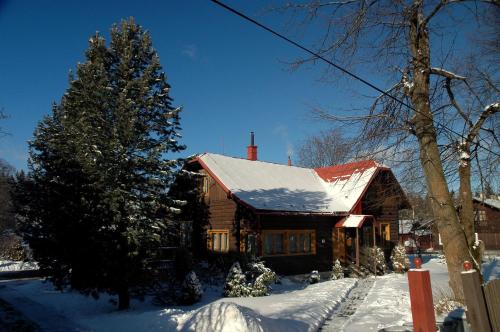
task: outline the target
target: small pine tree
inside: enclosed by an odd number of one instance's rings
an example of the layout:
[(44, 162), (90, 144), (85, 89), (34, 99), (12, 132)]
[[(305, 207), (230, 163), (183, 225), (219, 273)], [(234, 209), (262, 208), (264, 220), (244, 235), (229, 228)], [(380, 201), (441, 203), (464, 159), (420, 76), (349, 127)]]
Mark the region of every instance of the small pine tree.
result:
[(391, 260), (394, 271), (398, 273), (403, 273), (409, 269), (410, 267), (410, 263), (409, 259), (406, 254), (405, 247), (401, 244), (397, 244), (394, 248), (391, 255)]
[(368, 268), (373, 272), (376, 274), (384, 274), (386, 269), (386, 264), (385, 257), (384, 253), (382, 249), (378, 247), (365, 247), (367, 248), (363, 248), (364, 255), (369, 258), (368, 259)]
[(271, 268), (266, 267), (264, 262), (257, 259), (256, 261), (249, 263), (249, 271), (252, 278), (254, 280), (252, 286), (251, 296), (267, 296), (271, 290), (271, 284), (278, 281), (278, 277), (275, 272), (270, 269)]
[(196, 275), (195, 271), (190, 271), (186, 276), (183, 282), (182, 287), (182, 293), (180, 301), (183, 304), (190, 305), (199, 301), (203, 294), (202, 286)]
[(245, 297), (250, 295), (251, 291), (251, 286), (247, 285), (246, 278), (241, 269), (239, 262), (235, 262), (231, 267), (226, 278), (224, 289), (224, 297)]
[(332, 271), (330, 278), (332, 280), (336, 280), (344, 278), (344, 273), (343, 268), (339, 260), (337, 259), (334, 263)]
[(321, 278), (319, 272), (317, 270), (313, 270), (310, 274), (308, 278), (308, 281), (310, 284), (314, 284), (319, 282)]

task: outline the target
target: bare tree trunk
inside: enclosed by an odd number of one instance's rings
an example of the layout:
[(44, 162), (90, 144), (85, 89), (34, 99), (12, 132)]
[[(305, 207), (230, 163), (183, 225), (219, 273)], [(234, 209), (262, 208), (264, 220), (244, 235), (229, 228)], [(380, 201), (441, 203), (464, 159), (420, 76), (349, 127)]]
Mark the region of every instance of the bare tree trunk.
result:
[(457, 298), (463, 298), (463, 291), (460, 274), (464, 260), (470, 260), (469, 252), (466, 239), (457, 216), (444, 174), (437, 143), (435, 127), (433, 123), (429, 97), (430, 53), (428, 32), (422, 14), (422, 0), (415, 0), (409, 17), (410, 29), (410, 47), (413, 57), (413, 83), (410, 94), (411, 99), (416, 111), (413, 119), (420, 148), (420, 160), (426, 180), (427, 186), (438, 228), (443, 243), (449, 275), (449, 284)]
[(469, 142), (464, 142), (459, 145), (460, 161), (459, 168), (460, 190), (459, 194), (460, 206), (459, 215), (466, 237), (469, 248), (473, 246), (475, 240), (474, 235), (474, 217), (472, 197), (471, 176), (470, 153), (470, 146)]

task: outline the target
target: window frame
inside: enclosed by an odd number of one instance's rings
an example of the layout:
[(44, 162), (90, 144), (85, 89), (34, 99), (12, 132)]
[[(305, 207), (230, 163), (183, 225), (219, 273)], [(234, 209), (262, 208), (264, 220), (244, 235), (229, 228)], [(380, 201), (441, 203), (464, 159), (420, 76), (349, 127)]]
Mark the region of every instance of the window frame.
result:
[[(391, 241), (391, 223), (390, 223), (382, 222), (384, 223), (380, 223), (380, 244), (383, 246), (387, 246)], [(385, 237), (383, 236), (385, 232), (384, 231), (386, 228), (388, 231)]]
[[(212, 252), (219, 253), (225, 253), (229, 252), (229, 230), (227, 229), (212, 229), (207, 231), (207, 249)], [(212, 237), (217, 236), (217, 241), (220, 247), (221, 248), (217, 247), (217, 243), (216, 242), (215, 244)], [(226, 240), (223, 244), (222, 239), (224, 235)]]
[[(272, 230), (262, 230), (262, 235), (261, 252), (263, 257), (295, 256), (316, 255), (316, 229), (288, 229), (278, 230), (274, 229)], [(289, 238), (294, 235), (296, 238), (296, 243), (300, 242), (299, 240), (302, 235), (305, 243), (307, 238), (311, 239), (310, 240), (309, 251), (295, 252), (291, 252), (289, 245)], [(275, 240), (274, 235), (282, 235), (282, 244), (283, 252), (275, 252)], [(268, 236), (272, 236), (272, 252), (267, 254), (266, 250), (266, 239)]]

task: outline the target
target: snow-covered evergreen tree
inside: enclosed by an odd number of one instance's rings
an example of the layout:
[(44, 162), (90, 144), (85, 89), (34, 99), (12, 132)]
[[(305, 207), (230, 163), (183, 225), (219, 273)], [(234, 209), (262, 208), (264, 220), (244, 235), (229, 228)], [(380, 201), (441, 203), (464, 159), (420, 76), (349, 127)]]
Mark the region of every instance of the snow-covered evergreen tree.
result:
[(255, 260), (249, 264), (249, 270), (253, 280), (254, 280), (252, 285), (251, 296), (267, 296), (271, 290), (271, 284), (272, 284), (278, 281), (278, 277), (275, 272), (270, 269), (271, 268), (266, 267), (264, 262), (260, 260)]
[(180, 161), (167, 159), (167, 153), (178, 152), (184, 148), (179, 142), (179, 108), (171, 106), (170, 89), (149, 36), (132, 18), (111, 28), (111, 39), (109, 44), (97, 33), (90, 38), (85, 61), (77, 66), (76, 73), (70, 76), (69, 87), (58, 105), (53, 105), (52, 112), (39, 123), (30, 146), (29, 175), (32, 184), (29, 208), (24, 209), (22, 228), (43, 271), (51, 276), (59, 287), (68, 279), (72, 287), (86, 293), (104, 291), (119, 294), (119, 309), (129, 307), (129, 288), (143, 284), (146, 275), (145, 262), (162, 240), (168, 230), (170, 215), (179, 211), (177, 202), (167, 197), (166, 191), (174, 176)]
[(181, 303), (188, 305), (198, 302), (201, 298), (203, 294), (202, 286), (196, 275), (195, 271), (190, 271), (186, 276), (182, 284), (182, 290)]
[(310, 284), (314, 284), (319, 282), (321, 278), (319, 272), (317, 270), (313, 270), (310, 274), (308, 278), (308, 281)]
[(344, 271), (342, 266), (339, 260), (337, 258), (333, 265), (332, 272), (330, 278), (331, 280), (335, 280), (344, 278)]
[(231, 267), (226, 278), (224, 289), (224, 297), (243, 297), (250, 296), (251, 292), (251, 285), (247, 284), (246, 278), (241, 269), (239, 262), (235, 262)]
[(386, 264), (385, 257), (384, 253), (382, 249), (378, 247), (365, 247), (362, 249), (365, 257), (367, 257), (368, 261), (368, 268), (373, 272), (377, 274), (384, 274), (386, 269)]
[(406, 251), (404, 245), (401, 244), (397, 244), (393, 249), (393, 250), (390, 257), (394, 271), (398, 273), (403, 273), (409, 269), (410, 267), (410, 262), (408, 256), (406, 255)]

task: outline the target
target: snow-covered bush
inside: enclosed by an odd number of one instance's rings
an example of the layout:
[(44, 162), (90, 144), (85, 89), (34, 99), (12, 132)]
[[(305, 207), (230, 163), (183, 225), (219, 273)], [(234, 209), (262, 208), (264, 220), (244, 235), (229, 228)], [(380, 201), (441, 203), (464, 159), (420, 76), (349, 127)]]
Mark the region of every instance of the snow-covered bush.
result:
[(250, 285), (247, 285), (246, 278), (241, 269), (239, 262), (235, 262), (231, 267), (226, 278), (224, 289), (224, 297), (242, 297), (249, 296), (252, 290)]
[(201, 298), (203, 293), (202, 286), (196, 275), (195, 271), (190, 271), (186, 276), (182, 284), (182, 293), (180, 303), (189, 305), (198, 302)]
[(464, 301), (463, 299), (459, 299), (450, 291), (445, 291), (441, 289), (436, 296), (437, 300), (434, 305), (434, 309), (437, 315), (446, 315), (456, 309), (465, 307)]
[(344, 271), (342, 266), (339, 260), (337, 259), (334, 263), (332, 270), (332, 272), (330, 278), (331, 280), (335, 280), (344, 278)]
[(11, 231), (4, 231), (0, 236), (0, 259), (6, 260), (19, 261), (24, 261), (29, 260), (30, 257), (29, 248), (23, 243), (22, 238), (16, 235)]
[(252, 287), (251, 296), (268, 296), (271, 289), (271, 284), (277, 282), (278, 280), (276, 273), (269, 268), (265, 266), (264, 262), (259, 260), (249, 263), (249, 269), (252, 276), (258, 275), (254, 280)]
[(400, 244), (397, 244), (394, 248), (390, 257), (394, 271), (398, 273), (403, 273), (407, 271), (410, 267), (410, 262), (408, 256), (406, 255), (406, 251), (404, 246)]
[(310, 274), (308, 278), (309, 285), (310, 284), (314, 284), (319, 282), (321, 278), (319, 272), (317, 270), (313, 270)]
[(384, 253), (382, 249), (378, 247), (363, 247), (363, 253), (367, 260), (368, 267), (373, 273), (378, 274), (384, 274), (386, 269), (386, 264), (385, 257)]

